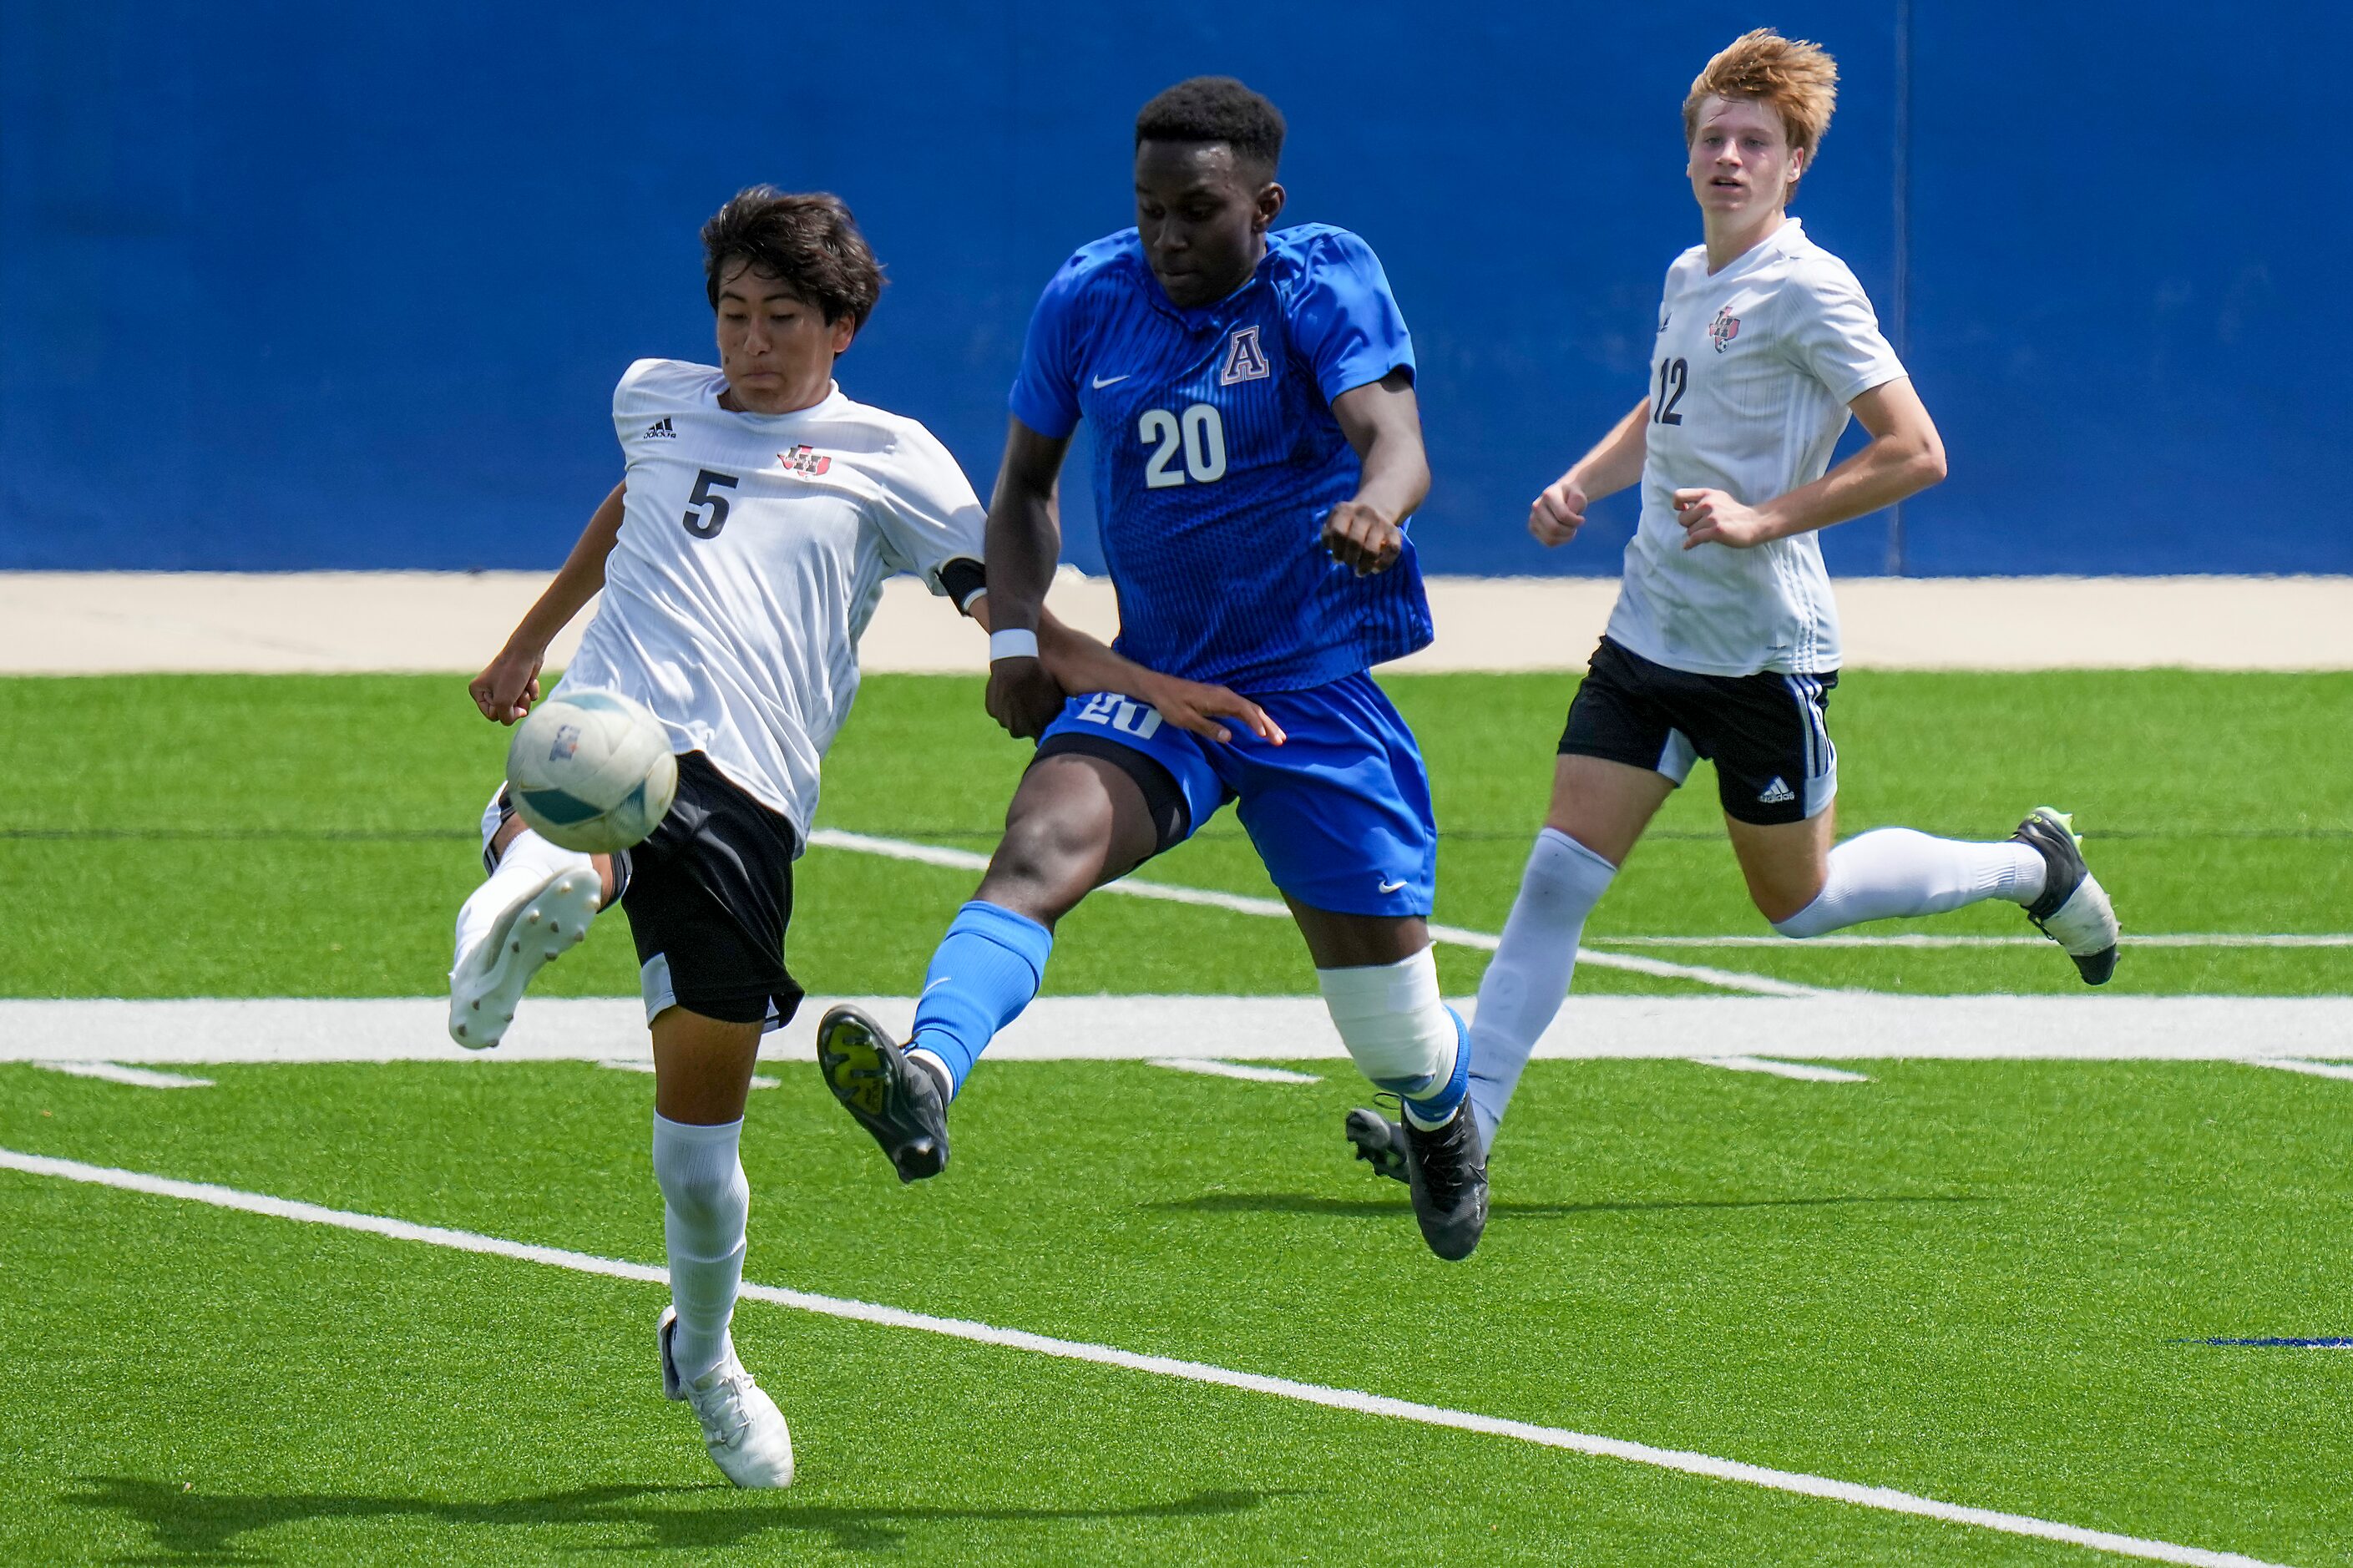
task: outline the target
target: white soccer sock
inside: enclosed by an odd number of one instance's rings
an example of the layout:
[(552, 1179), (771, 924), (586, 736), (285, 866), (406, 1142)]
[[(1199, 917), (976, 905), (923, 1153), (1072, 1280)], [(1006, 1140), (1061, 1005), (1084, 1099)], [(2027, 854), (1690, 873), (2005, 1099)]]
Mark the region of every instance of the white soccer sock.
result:
[(1570, 988), (1583, 924), (1615, 875), (1616, 868), (1599, 854), (1549, 826), (1538, 834), (1494, 956), (1482, 976), (1471, 1030), (1470, 1097), (1484, 1145), (1490, 1146), (1534, 1047), (1561, 1006)]
[(1833, 847), (1824, 886), (1813, 900), (1795, 915), (1774, 923), (1776, 931), (1789, 937), (1814, 937), (1865, 921), (1894, 917), (1940, 913), (1993, 898), (2030, 905), (2044, 891), (2047, 866), (2039, 850), (2015, 840), (1989, 843), (1939, 839), (1907, 828), (1884, 828), (1860, 835)]
[(564, 849), (526, 827), (507, 845), (491, 874), (462, 904), (456, 921), (452, 973), (464, 967), (470, 953), (483, 942), (500, 916), (529, 889), (566, 870), (578, 869), (596, 875), (594, 859), (590, 855)]
[(691, 1384), (722, 1363), (732, 1352), (729, 1329), (745, 1257), (749, 1188), (738, 1158), (742, 1120), (712, 1126), (675, 1122), (657, 1113), (654, 1118), (653, 1165), (665, 1202), (665, 1238), (677, 1320), (672, 1343), (672, 1360), (680, 1378)]
[(1318, 984), (1335, 1027), (1360, 1070), (1376, 1084), (1408, 1098), (1425, 1097), (1446, 1086), (1454, 1075), (1459, 1040), (1455, 1020), (1441, 1000), (1433, 953), (1428, 948), (1393, 964), (1317, 970)]

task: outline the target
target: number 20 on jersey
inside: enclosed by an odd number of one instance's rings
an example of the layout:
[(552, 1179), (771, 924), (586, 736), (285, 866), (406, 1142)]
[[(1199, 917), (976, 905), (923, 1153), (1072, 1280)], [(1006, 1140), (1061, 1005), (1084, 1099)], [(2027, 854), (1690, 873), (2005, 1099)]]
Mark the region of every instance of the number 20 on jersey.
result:
[[(1227, 472), (1227, 451), (1220, 411), (1213, 405), (1199, 402), (1186, 408), (1180, 416), (1165, 409), (1147, 409), (1139, 419), (1138, 433), (1141, 443), (1152, 450), (1144, 468), (1146, 488), (1156, 489), (1217, 481)], [(1181, 451), (1182, 469), (1176, 467)]]

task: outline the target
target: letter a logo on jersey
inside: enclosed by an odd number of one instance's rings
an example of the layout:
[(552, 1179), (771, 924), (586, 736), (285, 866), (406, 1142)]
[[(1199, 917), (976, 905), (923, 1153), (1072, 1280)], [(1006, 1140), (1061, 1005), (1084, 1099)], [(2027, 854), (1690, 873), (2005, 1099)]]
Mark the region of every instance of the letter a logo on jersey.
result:
[(1229, 386), (1244, 381), (1268, 378), (1271, 374), (1271, 367), (1259, 343), (1259, 327), (1254, 325), (1239, 329), (1231, 334), (1220, 378), (1220, 384)]

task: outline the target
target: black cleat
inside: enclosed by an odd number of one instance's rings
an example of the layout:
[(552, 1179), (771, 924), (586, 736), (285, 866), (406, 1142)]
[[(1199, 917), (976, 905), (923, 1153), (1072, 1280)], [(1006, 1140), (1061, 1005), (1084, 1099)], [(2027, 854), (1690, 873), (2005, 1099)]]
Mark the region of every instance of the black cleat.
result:
[(911, 1061), (880, 1025), (856, 1007), (837, 1005), (823, 1015), (817, 1033), (818, 1061), (828, 1087), (845, 1109), (875, 1138), (905, 1184), (938, 1174), (947, 1163), (949, 1152), (944, 1104), (934, 1073)]
[(1488, 1214), (1488, 1181), (1479, 1149), (1479, 1134), (1467, 1098), (1444, 1127), (1427, 1131), (1413, 1125), (1409, 1119), (1402, 1122), (1402, 1146), (1415, 1215), (1425, 1241), (1439, 1258), (1451, 1261), (1467, 1258), (1479, 1243)]
[(2105, 984), (2114, 973), (2118, 953), (2119, 927), (2109, 899), (2085, 864), (2069, 816), (2045, 805), (2035, 809), (2010, 837), (2039, 851), (2046, 864), (2046, 886), (2043, 894), (2025, 910), (2028, 919), (2068, 953), (2087, 984)]
[(1375, 1110), (1358, 1108), (1349, 1110), (1344, 1123), (1346, 1139), (1354, 1147), (1356, 1159), (1369, 1163), (1375, 1173), (1403, 1183), (1409, 1183), (1402, 1124), (1389, 1121)]

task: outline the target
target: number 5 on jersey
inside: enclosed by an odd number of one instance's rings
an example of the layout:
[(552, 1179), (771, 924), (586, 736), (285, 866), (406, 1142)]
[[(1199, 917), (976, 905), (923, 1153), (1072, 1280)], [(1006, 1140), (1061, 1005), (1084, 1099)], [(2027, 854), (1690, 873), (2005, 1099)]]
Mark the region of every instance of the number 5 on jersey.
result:
[[(713, 487), (731, 490), (740, 482), (736, 477), (704, 469), (700, 471), (690, 498), (690, 504), (682, 518), (682, 523), (687, 531), (698, 538), (707, 540), (716, 537), (724, 527), (730, 508), (729, 498), (713, 492)], [(709, 507), (708, 514), (702, 510)]]
[[(1220, 413), (1215, 405), (1197, 403), (1185, 409), (1181, 417), (1164, 409), (1150, 409), (1139, 420), (1139, 438), (1145, 447), (1156, 447), (1145, 463), (1145, 474), (1146, 488), (1156, 489), (1184, 485), (1188, 479), (1205, 484), (1223, 478), (1227, 469), (1227, 452)], [(1182, 447), (1184, 472), (1177, 472), (1173, 466)]]

